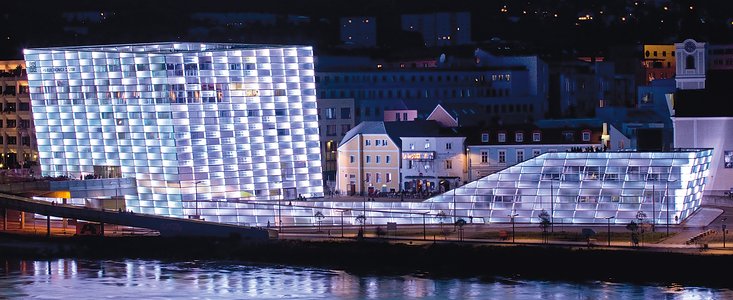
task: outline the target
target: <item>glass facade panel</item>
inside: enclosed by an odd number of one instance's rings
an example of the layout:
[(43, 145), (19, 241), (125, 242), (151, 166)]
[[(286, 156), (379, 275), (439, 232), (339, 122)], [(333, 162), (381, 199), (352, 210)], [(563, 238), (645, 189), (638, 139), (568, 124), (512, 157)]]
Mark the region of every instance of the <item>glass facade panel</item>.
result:
[[(127, 208), (133, 211), (179, 217), (199, 215), (210, 221), (239, 222), (238, 215), (251, 215), (252, 211), (240, 211), (246, 207), (236, 202), (260, 200), (267, 201), (283, 199), (286, 187), (305, 197), (323, 197), (320, 152), (308, 152), (319, 145), (311, 47), (189, 43), (159, 43), (31, 49), (25, 50), (31, 96), (34, 101), (36, 128), (40, 134), (39, 145), (54, 145), (41, 148), (40, 163), (44, 176), (83, 178), (131, 177), (136, 179), (137, 195), (126, 195)], [(68, 101), (56, 100), (56, 92), (68, 89), (82, 91), (63, 95)], [(284, 64), (285, 60), (298, 64)]]

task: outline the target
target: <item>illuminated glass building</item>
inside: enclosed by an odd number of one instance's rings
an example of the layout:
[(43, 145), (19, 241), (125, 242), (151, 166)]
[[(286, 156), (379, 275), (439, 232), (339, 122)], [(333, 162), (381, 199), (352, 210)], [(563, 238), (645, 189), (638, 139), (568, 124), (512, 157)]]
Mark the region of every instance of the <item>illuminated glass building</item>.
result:
[(240, 210), (244, 202), (323, 196), (312, 47), (228, 44), (180, 43), (157, 43), (29, 49), (25, 50), (29, 86), (43, 175), (104, 178), (125, 177), (136, 178), (137, 195), (125, 195), (126, 208), (138, 212), (180, 217), (200, 215), (211, 221), (234, 223), (253, 223), (247, 217), (252, 211)]
[[(517, 223), (541, 223), (540, 214), (546, 210), (554, 224), (604, 224), (608, 223), (627, 224), (632, 221), (654, 224), (679, 224), (700, 207), (713, 150), (707, 149), (691, 149), (668, 152), (556, 152), (543, 154), (424, 201), (404, 201), (395, 200), (391, 202), (359, 201), (292, 202), (279, 212), (284, 225), (312, 225), (316, 223), (337, 225), (342, 223), (358, 224), (357, 216), (365, 214), (367, 224), (385, 224), (392, 221), (401, 224), (451, 223), (460, 218), (472, 223), (509, 223), (513, 214)], [(317, 212), (323, 214), (322, 218), (316, 219)]]

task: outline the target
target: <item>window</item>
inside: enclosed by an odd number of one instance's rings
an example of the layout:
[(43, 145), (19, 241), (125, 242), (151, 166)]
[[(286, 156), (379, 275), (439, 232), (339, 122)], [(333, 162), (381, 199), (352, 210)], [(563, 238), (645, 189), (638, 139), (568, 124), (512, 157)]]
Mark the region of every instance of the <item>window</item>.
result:
[(481, 154), (481, 163), (483, 164), (487, 164), (488, 162), (488, 152), (486, 151), (482, 151)]
[(498, 136), (498, 142), (502, 143), (506, 142), (506, 134), (504, 133), (499, 133)]
[(337, 126), (335, 125), (326, 125), (326, 135), (329, 136), (335, 136), (336, 134), (336, 130)]
[(430, 147), (430, 142), (425, 142), (424, 149), (429, 149)]
[(342, 124), (341, 126), (342, 130), (341, 131), (341, 135), (345, 135), (350, 129), (350, 124)]
[(535, 157), (541, 155), (541, 151), (537, 149), (534, 149), (533, 152), (533, 156)]
[(591, 133), (589, 131), (586, 131), (582, 132), (582, 140), (586, 142), (590, 141), (591, 139)]
[(369, 139), (365, 140), (365, 146), (370, 146), (371, 144), (371, 140), (367, 140)]
[(688, 55), (686, 58), (686, 69), (695, 69), (695, 60), (693, 55)]
[(412, 143), (409, 144), (409, 149), (412, 150), (414, 150), (414, 144)]
[(8, 128), (16, 128), (16, 120), (8, 120), (6, 121), (7, 127)]
[(564, 132), (562, 133), (563, 137), (563, 140), (566, 142), (570, 142), (574, 141), (574, 136), (573, 132)]
[(387, 155), (385, 157), (385, 163), (388, 164), (391, 162), (391, 156)]
[(366, 182), (370, 182), (371, 180), (371, 173), (366, 173)]
[(370, 163), (371, 161), (371, 156), (367, 155), (366, 158), (366, 163)]
[(341, 108), (341, 119), (351, 119), (351, 109), (347, 107), (345, 108)]
[(541, 134), (538, 132), (534, 132), (533, 135), (533, 141), (536, 142), (540, 142), (541, 140)]
[(324, 111), (325, 115), (325, 119), (335, 119), (336, 117), (336, 108), (326, 108)]
[(376, 181), (377, 183), (381, 183), (381, 174), (379, 173), (375, 173), (376, 177)]
[(16, 145), (17, 143), (17, 137), (13, 136), (9, 136), (7, 140), (8, 145)]
[(446, 150), (451, 150), (452, 148), (452, 143), (446, 143)]
[(391, 173), (385, 173), (385, 178), (386, 182), (391, 182), (392, 180), (392, 178)]
[(380, 163), (380, 158), (382, 158), (378, 155), (376, 156), (375, 157), (375, 163), (378, 163), (376, 164)]
[(489, 141), (489, 134), (487, 133), (483, 133), (481, 136), (481, 142), (486, 143), (490, 142)]
[(506, 151), (502, 150), (499, 150), (498, 153), (498, 162), (501, 163), (506, 163)]
[(450, 160), (446, 160), (445, 163), (445, 168), (448, 169), (452, 169), (452, 161)]
[(408, 160), (408, 169), (412, 169), (413, 167), (413, 162), (412, 160)]
[(382, 140), (382, 146), (387, 146), (387, 140)]
[(354, 163), (355, 162), (355, 158), (354, 155), (350, 155), (350, 163)]
[(518, 163), (524, 161), (524, 151), (522, 150), (517, 150), (516, 154), (517, 162)]
[(515, 134), (515, 141), (518, 142), (523, 142), (523, 134), (522, 132), (518, 132), (516, 133)]
[(375, 140), (375, 146), (380, 146), (381, 144), (381, 140)]

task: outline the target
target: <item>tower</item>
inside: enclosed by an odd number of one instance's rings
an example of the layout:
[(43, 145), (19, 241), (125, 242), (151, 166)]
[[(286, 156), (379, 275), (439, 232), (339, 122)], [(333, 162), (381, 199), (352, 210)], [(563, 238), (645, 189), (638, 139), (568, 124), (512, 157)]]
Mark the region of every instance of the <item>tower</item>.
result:
[(688, 39), (681, 43), (675, 43), (676, 65), (676, 87), (683, 90), (692, 89), (705, 89), (706, 71), (706, 43), (697, 42), (691, 39)]

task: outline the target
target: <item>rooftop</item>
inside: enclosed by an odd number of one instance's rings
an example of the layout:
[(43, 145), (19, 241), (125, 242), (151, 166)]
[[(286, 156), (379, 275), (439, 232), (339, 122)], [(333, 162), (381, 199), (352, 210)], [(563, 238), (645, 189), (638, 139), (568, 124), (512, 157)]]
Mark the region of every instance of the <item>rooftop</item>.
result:
[(183, 42), (161, 42), (157, 43), (120, 44), (78, 46), (58, 47), (38, 48), (24, 49), (26, 54), (38, 51), (63, 51), (106, 52), (120, 52), (143, 53), (173, 53), (190, 52), (213, 51), (220, 51), (242, 49), (263, 49), (274, 48), (297, 47), (306, 47), (297, 45), (278, 45), (256, 44), (211, 43)]

